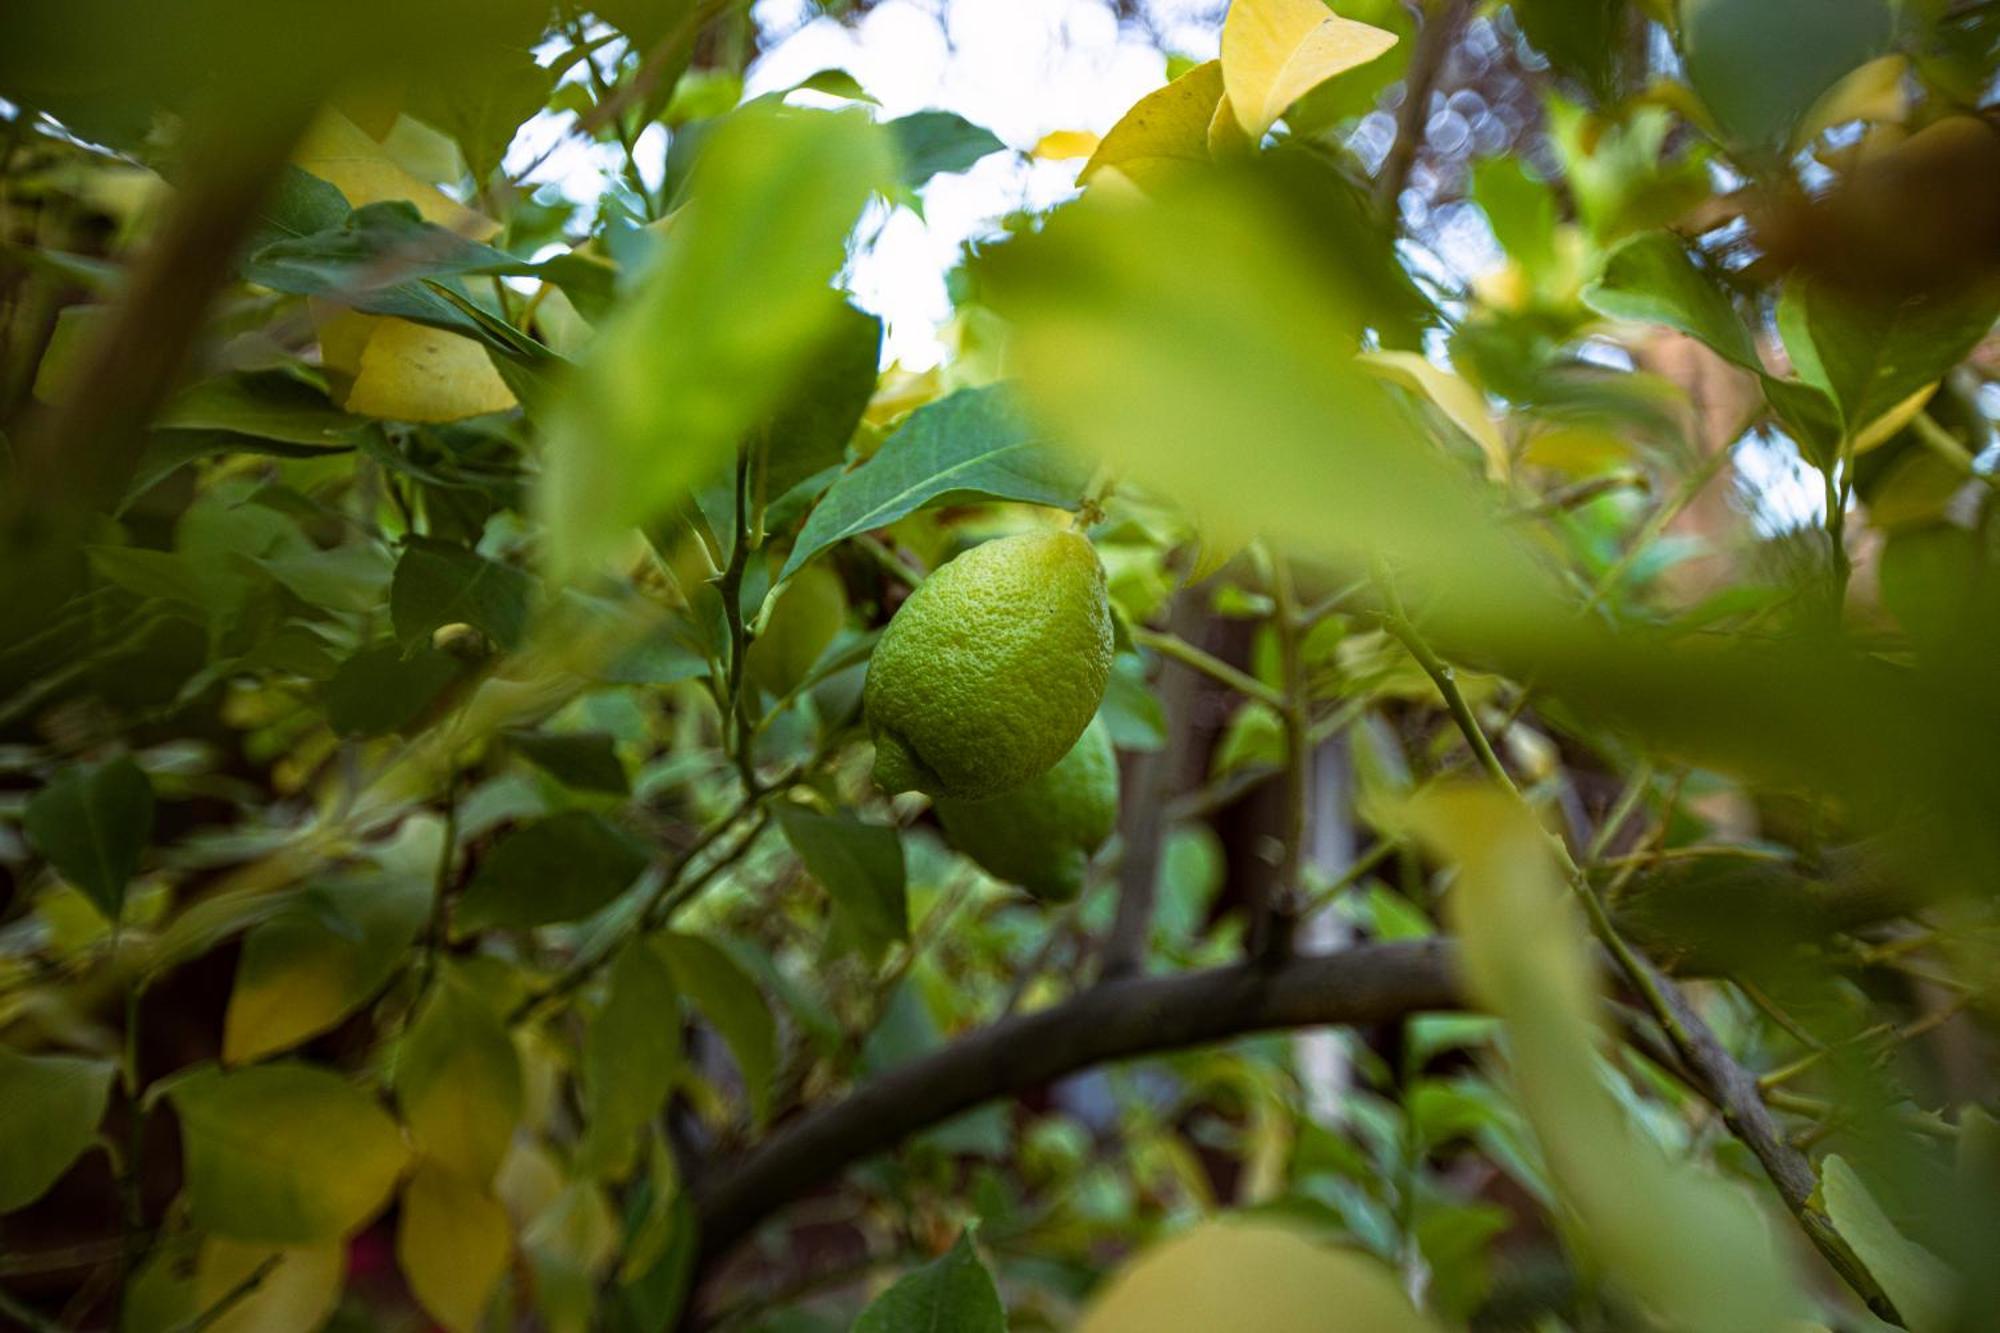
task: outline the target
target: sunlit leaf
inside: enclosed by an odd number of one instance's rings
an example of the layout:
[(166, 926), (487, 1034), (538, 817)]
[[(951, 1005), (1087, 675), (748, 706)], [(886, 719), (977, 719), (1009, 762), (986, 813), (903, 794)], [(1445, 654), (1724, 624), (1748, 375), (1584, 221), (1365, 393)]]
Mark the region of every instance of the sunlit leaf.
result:
[(1073, 508), (1080, 503), (1089, 479), (1089, 467), (1051, 447), (1044, 432), (1024, 413), (1015, 390), (1006, 384), (965, 390), (913, 412), (869, 460), (837, 481), (811, 513), (780, 576), (787, 579), (812, 557), (842, 539), (889, 525), (919, 508), (986, 496)]
[(1221, 43), (1221, 65), (1227, 98), (1242, 129), (1253, 141), (1261, 137), (1292, 103), (1326, 80), (1379, 56), (1397, 42), (1395, 34), (1333, 14), (1321, 0), (1233, 0), (1224, 22)]
[(29, 1055), (0, 1047), (0, 1214), (15, 1211), (39, 1199), (93, 1143), (105, 1109), (114, 1068), (110, 1062), (60, 1055)]
[(417, 422), (446, 422), (512, 409), (519, 402), (481, 345), (465, 337), (401, 319), (381, 318), (372, 322), (359, 359), (357, 373), (343, 400), (346, 410), (360, 415)]
[(1223, 74), (1220, 60), (1203, 63), (1139, 100), (1107, 133), (1079, 174), (1079, 183), (1086, 183), (1101, 171), (1111, 170), (1144, 188), (1209, 160), (1208, 132), (1223, 94)]
[(230, 1072), (207, 1067), (173, 1081), (165, 1090), (180, 1118), (190, 1215), (197, 1228), (221, 1237), (289, 1246), (312, 1245), (345, 1236), (361, 1226), (385, 1204), (408, 1156), (395, 1122), (371, 1098), (332, 1070), (287, 1062)]
[(332, 110), (324, 112), (298, 146), (294, 159), (298, 168), (334, 186), (356, 208), (383, 201), (402, 200), (414, 204), (423, 218), (456, 234), (473, 239), (486, 239), (499, 229), (498, 224), (451, 199), (433, 185), (409, 173), (377, 142), (345, 117)]
[(1078, 1325), (1078, 1333), (1146, 1333), (1165, 1328), (1253, 1328), (1268, 1333), (1427, 1333), (1437, 1327), (1412, 1309), (1395, 1276), (1374, 1258), (1316, 1243), (1283, 1223), (1225, 1216), (1210, 1220), (1146, 1250), (1109, 1279)]
[(540, 497), (554, 566), (565, 575), (579, 572), (613, 549), (623, 532), (662, 513), (781, 401), (784, 389), (839, 317), (840, 300), (828, 284), (844, 260), (844, 242), (871, 191), (887, 183), (892, 153), (865, 117), (764, 106), (746, 107), (726, 118), (706, 141), (688, 202), (676, 216), (657, 266), (623, 311), (606, 324), (549, 429)]
[(1030, 151), (1034, 157), (1044, 160), (1060, 160), (1088, 159), (1094, 155), (1101, 142), (1100, 136), (1087, 131), (1067, 130), (1054, 130), (1043, 135)]
[(1477, 444), (1486, 457), (1488, 476), (1503, 481), (1511, 467), (1507, 446), (1484, 395), (1459, 376), (1442, 369), (1415, 352), (1375, 351), (1362, 353), (1359, 361), (1366, 367), (1429, 398), (1462, 431)]

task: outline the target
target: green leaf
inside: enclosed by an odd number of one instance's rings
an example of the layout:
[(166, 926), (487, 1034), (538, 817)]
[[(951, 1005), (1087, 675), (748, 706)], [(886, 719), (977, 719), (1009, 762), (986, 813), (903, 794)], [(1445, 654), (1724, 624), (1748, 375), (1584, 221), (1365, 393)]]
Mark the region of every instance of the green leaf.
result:
[(1840, 1156), (1832, 1155), (1823, 1160), (1819, 1192), (1830, 1220), (1894, 1303), (1912, 1333), (1943, 1333), (1962, 1326), (1954, 1318), (1954, 1293), (1959, 1281), (1948, 1266), (1927, 1250), (1905, 1238), (1881, 1208), (1857, 1174)]
[(331, 727), (342, 736), (372, 737), (399, 731), (419, 718), (460, 673), (460, 661), (425, 644), (408, 654), (394, 642), (384, 642), (363, 648), (342, 663), (322, 689), (321, 698)]
[(996, 385), (961, 391), (912, 413), (866, 463), (839, 479), (812, 512), (779, 577), (788, 578), (819, 552), (843, 539), (888, 525), (918, 509), (976, 498), (994, 498), (1076, 508), (1090, 479), (1089, 463), (1052, 446), (1047, 435), (1025, 412), (1012, 386)]
[(390, 597), (391, 617), (399, 640), (407, 647), (426, 642), (433, 631), (446, 624), (467, 623), (480, 630), (502, 649), (516, 648), (524, 638), (536, 587), (530, 575), (456, 546), (420, 538), (414, 540), (397, 562)]
[(936, 174), (962, 172), (989, 154), (1005, 150), (1006, 145), (990, 131), (953, 112), (933, 110), (903, 116), (885, 123), (901, 157), (901, 183), (914, 191)]
[(396, 1053), (394, 1088), (400, 1113), (418, 1150), (464, 1179), (482, 1187), (492, 1180), (505, 1156), (522, 1113), (524, 1096), (519, 1058), (505, 1022), (454, 968), (445, 966)]
[(846, 927), (871, 957), (877, 957), (891, 944), (908, 939), (905, 862), (901, 840), (895, 828), (869, 824), (847, 815), (823, 816), (795, 806), (780, 805), (776, 814), (786, 838), (812, 875), (825, 887)]
[(1558, 263), (1556, 243), (1559, 214), (1555, 192), (1549, 184), (1530, 175), (1516, 158), (1500, 155), (1479, 160), (1472, 168), (1473, 198), (1485, 214), (1500, 246), (1529, 273), (1538, 275), (1553, 269)]
[(431, 911), (434, 881), (428, 876), (383, 873), (372, 877), (310, 885), (289, 895), (287, 911), (252, 928), (245, 938), (224, 1022), (223, 1059), (232, 1064), (252, 1061), (289, 1048), (331, 1028), (377, 993), (404, 963), (409, 949)]
[(1772, 154), (1784, 149), (1797, 123), (1817, 99), (1847, 73), (1887, 49), (1893, 20), (1885, 0), (1685, 0), (1681, 7), (1681, 44), (1688, 80), (1727, 137)]
[(335, 185), (288, 163), (282, 170), (257, 216), (257, 225), (245, 247), (252, 253), (279, 240), (294, 239), (342, 226), (352, 210), (345, 197)]
[(777, 1067), (778, 1053), (776, 1025), (767, 1002), (753, 978), (724, 951), (704, 938), (667, 932), (653, 939), (672, 972), (677, 990), (694, 1002), (731, 1048), (742, 1074), (751, 1107), (759, 1119), (768, 1111), (771, 1086)]
[(623, 535), (668, 511), (698, 479), (712, 472), (751, 429), (779, 407), (789, 386), (842, 315), (832, 280), (845, 261), (847, 237), (870, 194), (889, 177), (888, 148), (866, 117), (754, 103), (721, 120), (705, 142), (685, 204), (648, 279), (601, 332), (550, 422), (539, 496), (555, 569), (571, 577), (612, 552)]
[(843, 68), (829, 67), (817, 71), (795, 85), (795, 90), (808, 90), (830, 96), (873, 103), (878, 100), (869, 95), (853, 74)]
[(948, 1330), (952, 1333), (1006, 1333), (1006, 1314), (993, 1280), (973, 1248), (969, 1232), (963, 1232), (951, 1250), (935, 1261), (904, 1276), (863, 1312), (853, 1327), (853, 1333), (914, 1333), (918, 1330)]
[(114, 1067), (110, 1062), (66, 1056), (27, 1055), (0, 1046), (0, 1215), (22, 1208), (44, 1195), (93, 1142), (107, 1103)]
[(459, 937), (491, 928), (521, 928), (579, 920), (602, 908), (632, 884), (649, 860), (643, 846), (593, 813), (570, 810), (519, 828), (504, 837), (485, 857), (454, 913), (454, 931)]
[(594, 0), (589, 8), (629, 37), (640, 50), (648, 49), (689, 19), (695, 8), (696, 0)]
[(328, 449), (353, 447), (369, 423), (335, 408), (322, 392), (285, 373), (268, 372), (227, 375), (199, 382), (178, 393), (161, 411), (154, 424), (160, 429), (217, 431), (292, 444)]
[(383, 1206), (406, 1163), (408, 1154), (396, 1125), (375, 1101), (332, 1070), (283, 1062), (227, 1073), (209, 1066), (177, 1079), (163, 1088), (180, 1118), (185, 1164), (185, 1188), (191, 1219), (197, 1229), (227, 1238), (283, 1245), (307, 1245), (352, 1234)]
[(1600, 278), (1585, 290), (1583, 300), (1592, 308), (1610, 317), (1667, 326), (1695, 337), (1729, 361), (1761, 375), (1762, 368), (1751, 333), (1722, 287), (1696, 263), (1680, 239), (1671, 233), (1662, 231), (1639, 234), (1620, 244), (1607, 258)]
[(474, 182), (485, 182), (495, 171), (520, 126), (542, 109), (554, 87), (558, 71), (538, 65), (531, 50), (490, 41), (475, 42), (454, 61), (447, 76), (412, 83), (407, 111), (447, 134), (459, 147)]
[(88, 896), (110, 921), (118, 921), (125, 893), (153, 830), (154, 795), (146, 774), (127, 756), (64, 769), (28, 802), (22, 822), (29, 839), (61, 875)]
[(845, 303), (766, 429), (765, 494), (773, 501), (809, 478), (843, 461), (848, 442), (865, 413), (877, 382), (883, 330), (880, 320)]
[(1524, 35), (1561, 72), (1582, 82), (1600, 103), (1613, 102), (1617, 95), (1618, 71), (1627, 49), (1628, 0), (1510, 0), (1510, 8)]
[(1918, 295), (1886, 307), (1844, 296), (1823, 284), (1807, 285), (1803, 297), (1804, 323), (1826, 387), (1838, 403), (1848, 436), (1855, 436), (1916, 393), (1939, 380), (1973, 350), (1992, 328), (2000, 309), (2000, 297), (1974, 283), (1970, 290)]
[(583, 1048), (583, 1076), (587, 1131), (580, 1157), (586, 1168), (616, 1179), (629, 1174), (640, 1133), (660, 1110), (673, 1083), (680, 1057), (679, 1003), (674, 976), (661, 955), (642, 940), (628, 943), (613, 962), (605, 1001), (590, 1022)]
[(629, 778), (617, 754), (615, 739), (607, 732), (544, 732), (510, 729), (501, 734), (516, 751), (565, 785), (578, 791), (625, 795), (630, 793)]

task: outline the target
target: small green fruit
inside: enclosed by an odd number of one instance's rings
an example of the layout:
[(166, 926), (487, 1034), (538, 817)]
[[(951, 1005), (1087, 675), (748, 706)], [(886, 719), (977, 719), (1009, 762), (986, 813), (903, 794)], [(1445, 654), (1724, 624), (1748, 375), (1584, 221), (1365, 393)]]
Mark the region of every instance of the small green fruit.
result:
[(1116, 827), (1119, 803), (1119, 769), (1108, 729), (1101, 720), (1094, 720), (1066, 756), (1049, 771), (1015, 789), (979, 802), (936, 797), (933, 805), (953, 844), (996, 877), (1013, 883), (1039, 898), (1056, 903), (1073, 899), (1082, 889), (1089, 860)]
[(970, 801), (995, 796), (1049, 771), (1069, 750), (1093, 718), (1104, 694), (1114, 651), (1104, 571), (1087, 539), (1071, 531), (1045, 531), (986, 542), (943, 566), (914, 591), (892, 620), (873, 652), (864, 692), (864, 710), (877, 747), (875, 779), (887, 791), (917, 790)]

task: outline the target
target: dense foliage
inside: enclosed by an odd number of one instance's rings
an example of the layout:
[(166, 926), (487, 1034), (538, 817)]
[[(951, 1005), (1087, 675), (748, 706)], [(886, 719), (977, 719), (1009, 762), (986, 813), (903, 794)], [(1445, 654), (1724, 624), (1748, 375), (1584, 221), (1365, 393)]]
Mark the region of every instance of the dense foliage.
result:
[[(1923, 0), (1233, 0), (1212, 61), (1163, 57), (1164, 81), (1118, 121), (1012, 145), (948, 109), (891, 115), (845, 70), (745, 96), (767, 29), (741, 0), (8, 2), (0, 36), (0, 1322), (32, 1329), (1160, 1330), (1985, 1328), (2000, 1300), (2000, 930), (2000, 510), (1998, 5)], [(942, 363), (885, 366), (883, 322), (852, 297), (855, 266), (938, 178), (995, 164), (1078, 189), (996, 219), (954, 270)], [(552, 126), (617, 162), (587, 206), (542, 182), (518, 145)]]

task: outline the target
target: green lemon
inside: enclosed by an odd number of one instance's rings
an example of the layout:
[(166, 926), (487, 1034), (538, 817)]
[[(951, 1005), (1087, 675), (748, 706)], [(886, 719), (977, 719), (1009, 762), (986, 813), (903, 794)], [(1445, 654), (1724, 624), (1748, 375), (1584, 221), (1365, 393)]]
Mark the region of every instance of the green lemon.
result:
[(954, 846), (996, 877), (1015, 884), (1037, 897), (1054, 903), (1073, 899), (1082, 889), (1089, 860), (1115, 829), (1119, 800), (1118, 764), (1107, 726), (1096, 719), (1059, 763), (1042, 775), (1011, 791), (978, 802), (936, 797), (933, 805)]
[(937, 570), (912, 593), (883, 633), (871, 657), (863, 704), (877, 748), (875, 780), (889, 792), (919, 789), (932, 795), (969, 800), (995, 796), (1048, 771), (1069, 751), (1096, 712), (1106, 687), (1114, 650), (1105, 575), (1090, 542), (1073, 531), (1044, 531), (991, 541), (966, 552)]

